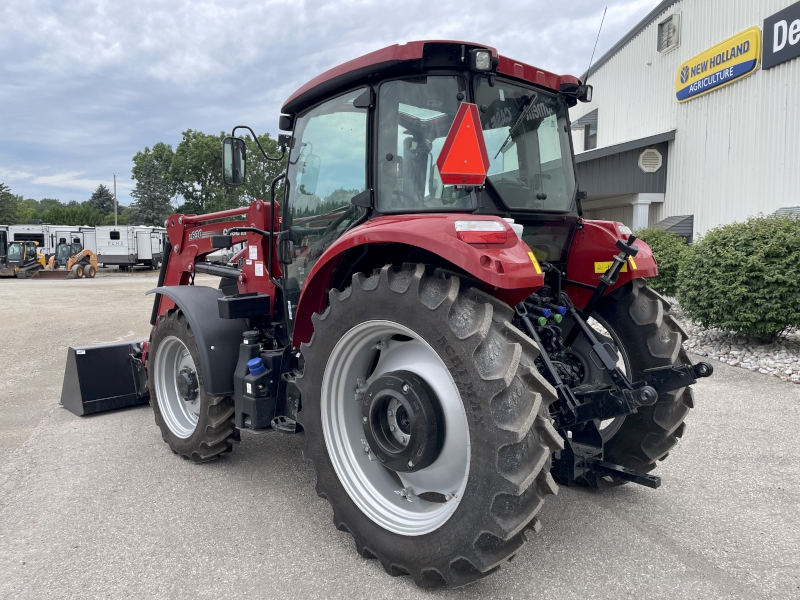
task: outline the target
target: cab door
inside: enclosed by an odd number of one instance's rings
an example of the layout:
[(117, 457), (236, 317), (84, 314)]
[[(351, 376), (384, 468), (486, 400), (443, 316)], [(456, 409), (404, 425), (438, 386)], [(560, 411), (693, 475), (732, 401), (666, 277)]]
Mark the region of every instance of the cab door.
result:
[(291, 332), (295, 310), (308, 275), (319, 258), (330, 245), (365, 215), (366, 209), (352, 205), (350, 200), (367, 188), (368, 108), (355, 108), (354, 101), (368, 91), (362, 87), (329, 100), (307, 111), (296, 119), (292, 148), (289, 159), (281, 228), (280, 257), (283, 264), (283, 276), (287, 329)]

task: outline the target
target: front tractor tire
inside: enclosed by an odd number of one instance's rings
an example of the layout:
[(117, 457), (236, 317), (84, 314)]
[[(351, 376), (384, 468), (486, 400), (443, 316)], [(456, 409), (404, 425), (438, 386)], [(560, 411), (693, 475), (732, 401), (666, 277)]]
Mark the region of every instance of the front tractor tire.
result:
[(314, 332), (311, 342), (303, 345), (304, 371), (297, 379), (303, 405), (297, 416), (305, 431), (304, 457), (312, 461), (317, 475), (317, 493), (332, 505), (334, 526), (351, 534), (361, 557), (378, 559), (389, 575), (411, 575), (419, 587), (462, 586), (484, 577), (515, 555), (539, 524), (535, 517), (547, 495), (558, 493), (550, 471), (552, 453), (564, 446), (549, 417), (549, 406), (556, 398), (554, 391), (533, 366), (539, 350), (511, 323), (513, 311), (506, 305), (450, 275), (415, 264), (400, 268), (387, 266), (370, 276), (355, 274), (348, 289), (330, 292), (328, 309), (313, 316)]
[(232, 443), (239, 440), (239, 432), (234, 425), (234, 409), (233, 398), (228, 396), (210, 396), (205, 392), (203, 373), (195, 339), (186, 317), (178, 308), (159, 317), (151, 333), (147, 365), (148, 381), (155, 420), (161, 431), (163, 439), (175, 453), (192, 462), (206, 462), (232, 450)]

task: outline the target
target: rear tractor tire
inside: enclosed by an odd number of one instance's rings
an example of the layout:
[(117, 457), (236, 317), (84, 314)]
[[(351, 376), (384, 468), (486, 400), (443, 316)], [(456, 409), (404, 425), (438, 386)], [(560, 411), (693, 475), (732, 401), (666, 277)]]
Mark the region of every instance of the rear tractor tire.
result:
[[(628, 376), (633, 381), (643, 378), (645, 369), (692, 364), (681, 344), (688, 337), (668, 313), (670, 305), (642, 279), (636, 279), (608, 295), (596, 310), (597, 320), (615, 337), (614, 342), (628, 366)], [(658, 461), (664, 460), (683, 435), (686, 427), (685, 420), (694, 403), (692, 390), (689, 386), (673, 391), (660, 394), (656, 403), (651, 406), (640, 407), (636, 413), (622, 417), (601, 433), (604, 438), (604, 460), (643, 472), (654, 471)], [(627, 483), (617, 478), (589, 476), (588, 484), (600, 489)]]
[(298, 418), (305, 431), (304, 457), (312, 461), (317, 475), (316, 491), (332, 505), (334, 526), (351, 534), (361, 557), (378, 559), (389, 575), (410, 575), (419, 587), (464, 586), (489, 574), (515, 555), (540, 524), (535, 517), (547, 495), (558, 493), (550, 471), (552, 453), (564, 446), (549, 417), (549, 406), (557, 396), (533, 365), (539, 351), (531, 341), (512, 325), (513, 311), (500, 301), (466, 285), (457, 277), (414, 264), (400, 268), (387, 266), (368, 277), (358, 272), (344, 291), (331, 290), (326, 312), (313, 315), (314, 333), (310, 343), (302, 345), (304, 371), (297, 379), (302, 405)]
[(92, 265), (87, 265), (84, 269), (84, 276), (88, 278), (94, 278), (96, 274), (96, 268)]
[(233, 442), (239, 442), (240, 435), (234, 424), (234, 409), (233, 398), (228, 396), (211, 396), (206, 393), (199, 355), (195, 339), (185, 315), (177, 309), (159, 316), (156, 325), (151, 332), (147, 364), (148, 380), (155, 420), (161, 431), (163, 440), (168, 444), (174, 453), (194, 462), (206, 462), (232, 450)]

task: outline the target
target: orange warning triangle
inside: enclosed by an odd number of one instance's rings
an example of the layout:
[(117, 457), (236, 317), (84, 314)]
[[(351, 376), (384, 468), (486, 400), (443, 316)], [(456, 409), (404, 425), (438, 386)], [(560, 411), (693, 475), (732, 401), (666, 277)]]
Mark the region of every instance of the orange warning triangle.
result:
[(437, 164), (443, 184), (448, 185), (483, 185), (490, 165), (489, 159), (476, 105), (463, 102), (460, 106), (437, 160)]

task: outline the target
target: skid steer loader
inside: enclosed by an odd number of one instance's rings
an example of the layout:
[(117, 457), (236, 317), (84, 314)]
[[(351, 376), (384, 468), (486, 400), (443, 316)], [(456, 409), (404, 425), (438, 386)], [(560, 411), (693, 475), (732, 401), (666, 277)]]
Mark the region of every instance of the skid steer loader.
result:
[[(359, 555), (379, 561), (390, 575), (409, 575), (422, 587), (466, 585), (491, 573), (519, 552), (541, 527), (536, 513), (561, 484), (602, 488), (631, 483), (657, 488), (661, 480), (652, 472), (685, 432), (684, 420), (693, 405), (691, 384), (713, 372), (707, 363), (692, 364), (681, 347), (686, 336), (668, 314), (669, 304), (646, 285), (658, 271), (651, 250), (620, 223), (582, 219), (567, 108), (590, 98), (592, 89), (574, 77), (556, 75), (511, 59), (482, 44), (426, 40), (384, 48), (323, 73), (292, 94), (282, 107), (279, 157), (288, 156), (287, 170), (272, 182), (270, 200), (206, 215), (175, 214), (166, 220), (168, 243), (154, 296), (150, 339), (96, 352), (118, 352), (119, 377), (132, 404), (148, 394), (161, 435), (177, 455), (200, 463), (230, 452), (244, 430), (305, 433), (305, 456), (317, 471), (317, 493), (332, 505), (334, 526), (352, 535)], [(92, 369), (85, 349), (70, 351), (62, 402), (82, 406), (103, 399), (93, 386), (109, 369)], [(247, 152), (237, 126), (223, 144), (223, 177), (230, 186), (245, 183)], [(228, 266), (205, 261), (210, 252), (246, 241), (244, 260)], [(197, 272), (220, 277), (217, 287), (194, 285)]]
[(97, 256), (91, 250), (83, 248), (80, 242), (67, 243), (62, 241), (57, 247), (55, 253), (51, 256), (46, 268), (37, 272), (33, 277), (37, 278), (58, 279), (67, 279), (94, 278), (97, 272), (98, 266)]

